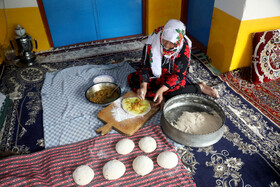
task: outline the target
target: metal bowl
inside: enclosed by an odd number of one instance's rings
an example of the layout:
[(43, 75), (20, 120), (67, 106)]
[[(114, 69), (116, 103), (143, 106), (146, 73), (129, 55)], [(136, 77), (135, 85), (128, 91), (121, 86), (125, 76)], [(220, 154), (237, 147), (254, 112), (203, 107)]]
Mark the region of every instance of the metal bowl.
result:
[[(117, 99), (121, 96), (121, 90), (119, 86), (117, 84), (109, 82), (102, 82), (93, 85), (89, 87), (85, 93), (85, 97), (88, 98), (86, 99), (92, 103), (103, 106), (107, 106), (108, 105)], [(102, 89), (104, 93), (107, 93), (107, 95), (106, 94), (102, 94), (104, 95), (104, 100), (101, 99), (100, 102), (95, 102), (96, 100), (97, 92), (101, 91)], [(111, 96), (107, 98), (108, 97), (106, 97), (110, 92), (104, 90), (108, 89), (112, 91), (115, 89), (115, 90)]]
[[(206, 96), (201, 95), (197, 94), (182, 94), (174, 97), (170, 99), (166, 102), (164, 106), (163, 111), (161, 118), (161, 125), (164, 133), (170, 138), (178, 143), (192, 147), (204, 147), (212, 145), (219, 141), (222, 137), (224, 132), (225, 115), (221, 107), (213, 100)], [(205, 134), (192, 134), (181, 131), (172, 125), (172, 122), (177, 121), (180, 116), (182, 115), (183, 111), (194, 112), (206, 112), (210, 114), (217, 113), (221, 120), (221, 124), (218, 124), (219, 128), (216, 131)]]

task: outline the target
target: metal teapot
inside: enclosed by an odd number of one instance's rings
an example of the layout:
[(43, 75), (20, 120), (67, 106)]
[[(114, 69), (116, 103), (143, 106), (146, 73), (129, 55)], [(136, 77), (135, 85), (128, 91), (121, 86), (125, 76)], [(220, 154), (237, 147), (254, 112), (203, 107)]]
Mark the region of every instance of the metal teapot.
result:
[(23, 63), (27, 63), (28, 65), (32, 65), (35, 61), (36, 57), (34, 52), (33, 51), (33, 40), (34, 40), (36, 50), (38, 47), (37, 40), (35, 39), (32, 39), (29, 35), (25, 33), (25, 29), (22, 27), (18, 25), (17, 26), (15, 30), (15, 31), (17, 35), (15, 41), (15, 45), (14, 42), (10, 40), (11, 47), (15, 50), (16, 54)]
[[(17, 52), (20, 54), (26, 52), (32, 52), (33, 50), (33, 39), (28, 35), (26, 34), (20, 37), (16, 38), (16, 42)], [(36, 50), (38, 46), (37, 44), (37, 40), (35, 39), (34, 39), (35, 45)]]

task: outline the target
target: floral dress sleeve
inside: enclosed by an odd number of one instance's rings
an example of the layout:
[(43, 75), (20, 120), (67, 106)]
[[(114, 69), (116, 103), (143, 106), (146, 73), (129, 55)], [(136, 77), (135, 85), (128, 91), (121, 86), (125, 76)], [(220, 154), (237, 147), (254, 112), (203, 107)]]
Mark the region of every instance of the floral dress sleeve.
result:
[[(185, 40), (184, 45), (181, 51), (178, 55), (176, 59), (175, 59), (173, 71), (168, 75), (166, 80), (164, 84), (166, 86), (170, 89), (176, 88), (175, 87), (179, 84), (181, 84), (187, 80), (185, 80), (187, 77), (189, 72), (190, 56), (190, 50), (188, 45), (186, 41)], [(168, 68), (164, 68), (161, 70), (165, 71), (168, 71)]]

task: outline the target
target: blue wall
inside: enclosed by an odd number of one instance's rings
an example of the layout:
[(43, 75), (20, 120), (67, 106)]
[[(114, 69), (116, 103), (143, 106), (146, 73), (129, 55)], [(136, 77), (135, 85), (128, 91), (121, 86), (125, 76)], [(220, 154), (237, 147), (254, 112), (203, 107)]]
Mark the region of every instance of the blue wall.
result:
[(59, 47), (79, 43), (87, 42), (96, 40), (112, 38), (133, 35), (142, 34), (142, 0), (83, 0), (43, 0), (44, 7), (52, 38), (54, 47)]
[(188, 0), (189, 4), (188, 5), (187, 18), (187, 22), (186, 24), (187, 28), (187, 32), (200, 42), (205, 46), (207, 47), (208, 45), (209, 36), (211, 25), (212, 16), (214, 5), (214, 0)]

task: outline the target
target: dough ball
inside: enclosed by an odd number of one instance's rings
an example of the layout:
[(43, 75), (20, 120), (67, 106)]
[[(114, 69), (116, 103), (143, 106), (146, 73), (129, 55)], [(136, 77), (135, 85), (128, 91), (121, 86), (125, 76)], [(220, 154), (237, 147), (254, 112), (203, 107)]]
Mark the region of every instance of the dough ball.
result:
[(139, 142), (139, 146), (142, 151), (146, 153), (150, 153), (154, 151), (157, 147), (157, 143), (156, 143), (155, 139), (149, 136), (147, 136), (142, 138), (141, 138)]
[(135, 172), (139, 175), (143, 176), (150, 173), (153, 169), (153, 162), (149, 157), (142, 155), (140, 156), (138, 156), (134, 159), (133, 164), (133, 168)]
[(112, 160), (106, 163), (103, 167), (103, 175), (105, 179), (110, 180), (114, 180), (119, 178), (123, 176), (126, 170), (126, 168), (124, 164), (118, 160), (114, 159), (115, 160)]
[(128, 154), (134, 149), (135, 145), (133, 141), (127, 138), (120, 140), (116, 145), (116, 150), (118, 153), (123, 155)]
[(161, 153), (157, 156), (157, 161), (158, 165), (166, 169), (170, 169), (175, 167), (178, 163), (178, 155), (177, 157), (176, 153), (170, 151), (166, 151)]
[(81, 185), (86, 185), (90, 183), (94, 177), (94, 171), (87, 165), (82, 165), (80, 166), (79, 166), (74, 170), (73, 175), (72, 174), (74, 180), (76, 184)]

